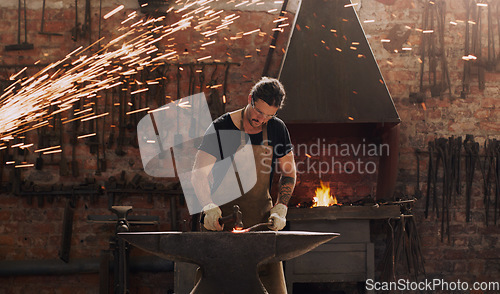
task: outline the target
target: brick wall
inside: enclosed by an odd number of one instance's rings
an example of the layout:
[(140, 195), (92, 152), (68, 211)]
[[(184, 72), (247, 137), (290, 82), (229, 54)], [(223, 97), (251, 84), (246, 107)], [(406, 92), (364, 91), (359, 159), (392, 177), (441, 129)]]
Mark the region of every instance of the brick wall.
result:
[[(486, 139), (499, 139), (498, 105), (500, 101), (498, 95), (500, 75), (496, 72), (486, 72), (484, 90), (479, 89), (477, 75), (472, 74), (470, 92), (465, 99), (460, 98), (462, 87), (463, 60), (466, 11), (462, 1), (446, 1), (445, 36), (446, 56), (449, 68), (452, 93), (432, 98), (428, 90), (425, 105), (410, 102), (410, 93), (419, 91), (421, 32), (425, 1), (392, 1), (393, 5), (383, 4), (391, 1), (362, 1), (359, 17), (363, 24), (364, 29), (397, 108), (402, 121), (401, 130), (399, 173), (396, 192), (400, 195), (414, 196), (417, 176), (415, 149), (427, 150), (427, 142), (435, 139), (461, 136), (465, 140), (465, 134), (472, 134), (482, 147)], [(485, 223), (485, 210), (483, 201), (481, 172), (476, 170), (472, 191), (472, 218), (470, 222), (465, 221), (465, 193), (457, 197), (457, 201), (450, 206), (450, 241), (441, 242), (441, 219), (430, 213), (428, 218), (424, 217), (425, 205), (424, 197), (416, 202), (413, 211), (422, 242), (426, 273), (428, 278), (442, 278), (448, 281), (466, 281), (470, 283), (477, 281), (498, 281), (498, 276), (500, 261), (497, 246), (500, 231), (497, 226), (493, 225), (490, 217), (489, 227)], [(381, 40), (389, 38), (389, 31), (396, 25), (408, 26), (411, 31), (406, 45), (414, 50), (392, 54), (385, 49)], [(427, 166), (428, 155), (420, 155), (420, 190), (426, 193)], [(486, 10), (482, 12), (482, 32), (483, 56), (485, 56), (487, 24)], [(375, 238), (380, 242), (385, 239), (379, 236)], [(465, 181), (463, 177), (460, 182), (465, 186)], [(399, 276), (404, 277), (405, 269)], [(375, 21), (365, 23), (366, 19)], [(426, 76), (424, 82), (428, 85)]]
[[(419, 91), (420, 53), (422, 15), (425, 1), (410, 0), (388, 1), (373, 1), (363, 0), (359, 12), (359, 17), (401, 118), (400, 160), (396, 195), (414, 195), (416, 183), (416, 149), (425, 150), (428, 141), (441, 137), (474, 135), (481, 144), (488, 138), (498, 138), (500, 129), (498, 108), (500, 79), (496, 72), (486, 72), (484, 90), (479, 89), (476, 76), (472, 76), (470, 92), (466, 99), (459, 98), (462, 87), (464, 22), (453, 25), (448, 21), (465, 20), (465, 10), (461, 1), (447, 1), (445, 28), (446, 53), (450, 74), (452, 94), (426, 99), (424, 104), (410, 102), (410, 93)], [(481, 174), (476, 172), (473, 188), (472, 222), (465, 222), (465, 201), (462, 195), (451, 208), (451, 242), (441, 242), (441, 220), (434, 216), (424, 217), (425, 203), (423, 199), (416, 202), (413, 212), (420, 232), (428, 277), (439, 277), (447, 280), (490, 281), (497, 279), (500, 266), (497, 243), (500, 232), (497, 225), (485, 225)], [(181, 31), (173, 42), (178, 52), (188, 52), (175, 61), (188, 62), (204, 56), (213, 55), (216, 60), (241, 63), (231, 68), (227, 90), (228, 98), (227, 110), (233, 110), (244, 105), (249, 88), (260, 77), (275, 24), (276, 12), (269, 13), (265, 10), (240, 10), (224, 14), (237, 13), (241, 17), (228, 29), (217, 34), (217, 43), (196, 53), (201, 36)], [(57, 259), (62, 229), (62, 218), (67, 197), (57, 197), (50, 203), (48, 198), (40, 207), (35, 197), (29, 204), (27, 197), (16, 196), (6, 191), (0, 197), (0, 260), (34, 260)], [(88, 41), (80, 39), (76, 42), (71, 41), (71, 29), (74, 25), (74, 1), (63, 1), (59, 4), (48, 4), (46, 11), (46, 31), (63, 32), (63, 37), (38, 35), (41, 16), (41, 1), (28, 4), (28, 42), (34, 43), (35, 50), (2, 52), (0, 62), (2, 66), (0, 74), (3, 79), (40, 59), (43, 65), (59, 60), (79, 46), (88, 45)], [(113, 176), (118, 179), (123, 169), (129, 182), (137, 173), (149, 180), (168, 185), (170, 180), (149, 179), (143, 172), (138, 149), (126, 146), (127, 156), (117, 156), (113, 149), (107, 151), (108, 170), (99, 176), (95, 176), (96, 158), (82, 142), (77, 149), (77, 159), (80, 163), (80, 177), (59, 176), (59, 155), (45, 157), (47, 164), (41, 172), (33, 169), (21, 171), (21, 178), (40, 186), (62, 184), (69, 186), (84, 184), (86, 179), (95, 179), (96, 184), (103, 185)], [(70, 259), (98, 258), (101, 250), (108, 248), (108, 240), (114, 230), (114, 226), (88, 223), (87, 215), (108, 215), (108, 199), (101, 194), (97, 198), (78, 196)], [(45, 293), (97, 293), (99, 278), (97, 274), (58, 276), (38, 276), (0, 277), (0, 293), (30, 293), (33, 289)], [(171, 230), (170, 195), (128, 195), (117, 196), (115, 204), (135, 206), (133, 214), (159, 216), (160, 224), (153, 227), (142, 227), (136, 229)], [(163, 293), (173, 286), (172, 273), (159, 273), (152, 276), (145, 273), (132, 275), (134, 293)], [(17, 43), (17, 3), (5, 3), (1, 10), (0, 46)], [(413, 50), (396, 53), (387, 51), (382, 44), (395, 24), (411, 27), (411, 32), (405, 44)], [(125, 9), (102, 25), (101, 34), (106, 37), (120, 34), (115, 30), (119, 21), (139, 6), (134, 0), (125, 2)], [(270, 74), (276, 76), (283, 54), (283, 44), (289, 31), (289, 25), (278, 40)], [(378, 230), (373, 237), (377, 246), (376, 263), (380, 264), (385, 242), (385, 223), (377, 222)], [(98, 33), (97, 21), (98, 1), (92, 1), (92, 35), (95, 41)], [(420, 190), (426, 191), (426, 156), (422, 154), (420, 170)], [(2, 181), (4, 187), (9, 188), (13, 167), (4, 166)], [(251, 34), (235, 40), (230, 40), (240, 32), (248, 32), (259, 27), (264, 34)], [(178, 222), (188, 218), (187, 210), (178, 203)], [(168, 85), (168, 95), (176, 98), (176, 86), (174, 82)], [(103, 3), (103, 14), (116, 7), (117, 3)], [(27, 155), (28, 161), (35, 162), (37, 155), (32, 147)], [(84, 2), (79, 1), (79, 19), (83, 22)], [(27, 134), (27, 141), (38, 141), (36, 131)], [(70, 139), (65, 137), (67, 147), (64, 152), (71, 159)], [(27, 69), (28, 76), (38, 71), (41, 67)], [(218, 81), (223, 80), (223, 73), (219, 68)], [(166, 74), (175, 81), (175, 71)], [(16, 154), (16, 158), (20, 160), (24, 155)], [(173, 21), (178, 15), (166, 20)], [(486, 45), (486, 34), (482, 42)]]

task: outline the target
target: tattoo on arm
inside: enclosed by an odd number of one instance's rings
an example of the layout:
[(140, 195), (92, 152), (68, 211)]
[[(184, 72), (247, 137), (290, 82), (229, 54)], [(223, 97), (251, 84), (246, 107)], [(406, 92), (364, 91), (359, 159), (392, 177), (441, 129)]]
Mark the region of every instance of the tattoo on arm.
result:
[(294, 177), (286, 176), (281, 176), (280, 180), (280, 184), (278, 198), (277, 202), (280, 203), (287, 205), (290, 199), (294, 189), (296, 181)]

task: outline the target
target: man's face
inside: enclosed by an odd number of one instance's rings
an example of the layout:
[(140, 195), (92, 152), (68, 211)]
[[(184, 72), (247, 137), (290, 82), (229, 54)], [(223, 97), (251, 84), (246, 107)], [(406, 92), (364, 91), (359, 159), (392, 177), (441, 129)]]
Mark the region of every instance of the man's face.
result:
[(258, 99), (254, 101), (249, 96), (249, 103), (250, 105), (248, 115), (248, 119), (252, 127), (256, 128), (267, 122), (270, 119), (275, 116), (279, 108), (276, 106), (271, 106), (262, 100)]

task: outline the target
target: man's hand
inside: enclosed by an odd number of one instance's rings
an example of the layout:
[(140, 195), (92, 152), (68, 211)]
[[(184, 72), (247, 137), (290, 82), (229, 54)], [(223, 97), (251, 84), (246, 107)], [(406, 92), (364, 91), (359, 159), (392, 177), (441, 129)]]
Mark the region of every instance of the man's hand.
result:
[(286, 223), (287, 206), (281, 203), (277, 203), (270, 211), (270, 215), (269, 219), (272, 223), (273, 224), (268, 227), (272, 230), (276, 231), (281, 230), (285, 227)]
[(216, 205), (214, 203), (210, 203), (203, 208), (204, 218), (204, 226), (207, 230), (216, 231), (222, 231), (223, 229), (223, 225), (221, 226), (218, 221), (222, 217), (222, 213), (220, 208)]

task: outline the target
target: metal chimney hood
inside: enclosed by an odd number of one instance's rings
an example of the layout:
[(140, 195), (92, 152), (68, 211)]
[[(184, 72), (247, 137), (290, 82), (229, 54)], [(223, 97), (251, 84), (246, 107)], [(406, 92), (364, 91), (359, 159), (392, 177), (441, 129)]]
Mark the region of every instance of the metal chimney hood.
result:
[(295, 19), (294, 29), (290, 37), (286, 54), (281, 66), (279, 78), (284, 85), (287, 93), (285, 104), (279, 115), (285, 122), (294, 123), (399, 123), (400, 119), (359, 21), (353, 6), (349, 0), (305, 0), (301, 3)]

